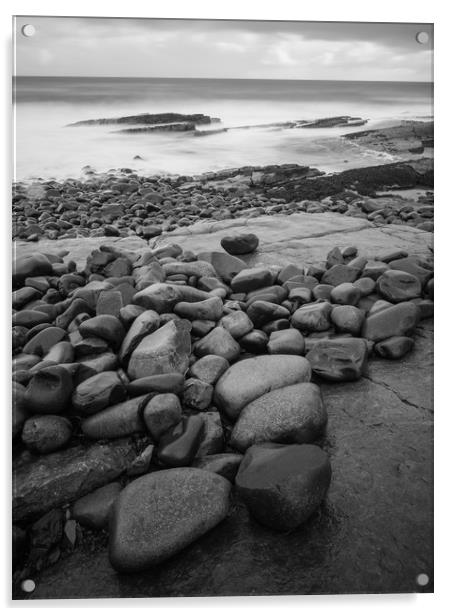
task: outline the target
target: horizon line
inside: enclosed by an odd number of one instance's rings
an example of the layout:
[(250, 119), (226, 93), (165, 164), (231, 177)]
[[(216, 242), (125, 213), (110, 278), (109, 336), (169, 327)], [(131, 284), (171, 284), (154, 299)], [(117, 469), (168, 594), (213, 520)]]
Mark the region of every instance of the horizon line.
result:
[(166, 77), (144, 76), (121, 76), (96, 75), (92, 76), (88, 75), (12, 75), (13, 78), (50, 78), (101, 79), (159, 79), (202, 80), (219, 80), (226, 81), (230, 80), (253, 81), (312, 81), (319, 82), (323, 81), (340, 82), (373, 83), (411, 83), (434, 84), (434, 81), (425, 81), (401, 79), (399, 80), (390, 79), (386, 80), (380, 80), (342, 79), (319, 79), (297, 78), (260, 78), (238, 77)]

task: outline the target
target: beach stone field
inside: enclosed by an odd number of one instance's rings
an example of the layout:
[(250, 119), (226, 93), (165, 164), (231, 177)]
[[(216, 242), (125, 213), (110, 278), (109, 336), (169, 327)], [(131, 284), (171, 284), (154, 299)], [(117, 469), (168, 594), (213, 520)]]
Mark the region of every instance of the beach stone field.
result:
[[(12, 276), (13, 597), (22, 598), (126, 597), (383, 592), (417, 592), (416, 576), (425, 572), (431, 580), (423, 590), (432, 591), (433, 310), (434, 300), (432, 160), (425, 158), (327, 175), (299, 164), (238, 169), (198, 176), (142, 177), (128, 169), (102, 174), (86, 168), (82, 180), (17, 182), (13, 194), (14, 258)], [(35, 580), (34, 593), (24, 591), (24, 580)]]

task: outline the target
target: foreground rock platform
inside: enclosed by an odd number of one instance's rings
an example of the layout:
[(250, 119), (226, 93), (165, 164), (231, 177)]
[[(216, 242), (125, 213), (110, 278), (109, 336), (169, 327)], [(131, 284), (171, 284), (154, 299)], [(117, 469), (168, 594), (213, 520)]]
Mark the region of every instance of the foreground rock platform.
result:
[(197, 596), (344, 593), (414, 592), (418, 590), (415, 580), (420, 571), (431, 573), (433, 565), (429, 557), (433, 534), (432, 521), (433, 495), (433, 402), (432, 397), (433, 353), (432, 322), (425, 321), (417, 328), (415, 350), (401, 362), (373, 361), (368, 377), (356, 382), (321, 386), (329, 419), (325, 447), (330, 456), (333, 474), (327, 501), (306, 524), (289, 534), (268, 530), (252, 520), (244, 505), (235, 499), (228, 517), (214, 533), (203, 537), (172, 559), (144, 573), (119, 577), (110, 566), (106, 547), (83, 546), (39, 576), (33, 599), (58, 598)]
[[(317, 443), (329, 456), (333, 473), (327, 499), (305, 524), (287, 535), (264, 528), (253, 520), (234, 489), (229, 515), (214, 532), (200, 538), (170, 560), (144, 572), (118, 576), (111, 567), (104, 541), (82, 541), (78, 546), (36, 577), (37, 587), (31, 598), (202, 596), (284, 594), (320, 594), (364, 592), (415, 592), (418, 572), (426, 572), (432, 577), (431, 546), (432, 542), (433, 473), (432, 469), (433, 415), (432, 386), (433, 364), (433, 327), (430, 319), (424, 319), (416, 329), (414, 350), (400, 361), (373, 359), (359, 381), (346, 383), (319, 383), (329, 421), (326, 433)], [(432, 234), (410, 227), (375, 228), (369, 221), (329, 214), (319, 214), (265, 217), (196, 225), (149, 242), (136, 238), (95, 238), (42, 242), (20, 247), (20, 252), (69, 250), (69, 257), (82, 266), (89, 252), (101, 244), (116, 245), (128, 250), (158, 247), (166, 243), (180, 243), (186, 250), (201, 251), (218, 250), (220, 239), (228, 232), (253, 232), (261, 239), (256, 253), (242, 256), (248, 266), (311, 264), (324, 258), (333, 246), (358, 248), (358, 254), (374, 258), (389, 252), (404, 251), (422, 258), (431, 257)]]

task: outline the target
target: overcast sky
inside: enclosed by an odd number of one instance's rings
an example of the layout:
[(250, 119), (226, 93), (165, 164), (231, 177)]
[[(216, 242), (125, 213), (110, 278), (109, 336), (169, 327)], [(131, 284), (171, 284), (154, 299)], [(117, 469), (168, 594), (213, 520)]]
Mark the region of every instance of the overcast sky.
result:
[[(424, 24), (379, 24), (300, 22), (269, 22), (178, 20), (19, 17), (16, 24), (16, 75), (78, 76), (228, 78), (428, 81), (432, 81), (432, 26)], [(35, 36), (28, 38), (21, 34), (22, 25), (32, 23), (36, 29)], [(430, 42), (423, 46), (414, 38), (420, 30), (430, 34)]]

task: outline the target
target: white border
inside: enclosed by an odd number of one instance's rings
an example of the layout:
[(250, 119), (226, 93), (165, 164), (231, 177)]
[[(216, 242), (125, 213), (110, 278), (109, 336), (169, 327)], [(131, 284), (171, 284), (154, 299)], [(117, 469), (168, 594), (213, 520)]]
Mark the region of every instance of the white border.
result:
[[(364, 0), (324, 0), (320, 2), (304, 2), (300, 0), (259, 1), (247, 0), (226, 0), (222, 4), (204, 0), (166, 0), (162, 2), (131, 0), (113, 5), (112, 1), (80, 0), (76, 2), (4, 0), (1, 9), (2, 44), (5, 52), (2, 64), (5, 96), (1, 96), (6, 139), (2, 151), (3, 202), (0, 208), (2, 218), (3, 284), (9, 285), (10, 221), (9, 223), (12, 136), (11, 129), (11, 15), (100, 16), (302, 20), (408, 22), (435, 23), (435, 76), (436, 182), (435, 242), (437, 287), (436, 294), (435, 353), (435, 468), (435, 501), (436, 517), (435, 540), (435, 595), (392, 595), (254, 598), (131, 600), (102, 600), (10, 602), (9, 526), (10, 518), (10, 448), (6, 398), (3, 405), (5, 448), (4, 458), (7, 478), (3, 483), (2, 529), (5, 533), (1, 561), (2, 604), (8, 608), (18, 609), (20, 613), (26, 609), (43, 610), (50, 608), (96, 610), (106, 613), (112, 609), (140, 608), (173, 612), (179, 609), (190, 615), (201, 611), (215, 614), (254, 610), (270, 614), (280, 607), (287, 613), (299, 614), (302, 609), (337, 615), (396, 613), (425, 614), (426, 609), (439, 615), (447, 609), (451, 570), (450, 555), (451, 510), (447, 502), (450, 490), (449, 458), (452, 406), (447, 387), (451, 378), (450, 371), (451, 360), (447, 342), (451, 331), (448, 300), (450, 296), (451, 261), (448, 248), (450, 244), (452, 200), (449, 178), (451, 174), (450, 127), (451, 122), (450, 63), (451, 53), (450, 46), (452, 22), (446, 0), (380, 0), (369, 3)], [(5, 321), (1, 331), (5, 338), (2, 348), (9, 350), (9, 324), (10, 298), (6, 292), (3, 304)], [(4, 368), (0, 373), (5, 382), (2, 391), (9, 392), (9, 356), (5, 356)]]

